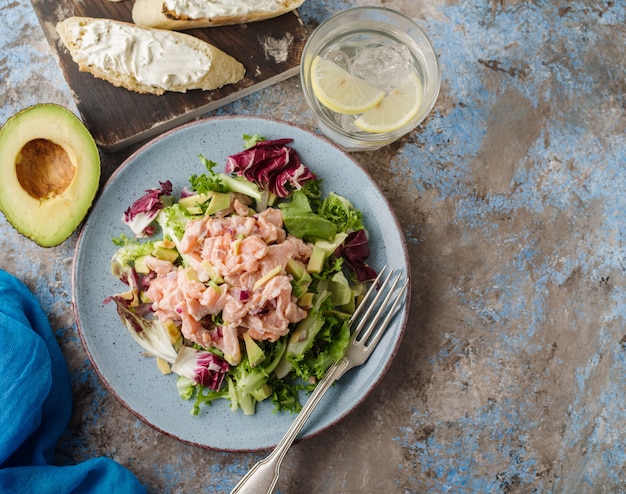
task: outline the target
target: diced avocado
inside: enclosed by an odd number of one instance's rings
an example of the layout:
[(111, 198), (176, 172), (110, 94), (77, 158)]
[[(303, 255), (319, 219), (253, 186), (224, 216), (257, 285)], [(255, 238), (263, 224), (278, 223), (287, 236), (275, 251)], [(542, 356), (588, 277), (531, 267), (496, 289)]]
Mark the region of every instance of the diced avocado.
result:
[(347, 233), (341, 232), (337, 233), (332, 241), (322, 240), (317, 240), (314, 245), (325, 250), (328, 255), (334, 253), (337, 248), (344, 242), (347, 237)]
[(171, 373), (171, 369), (169, 363), (161, 358), (157, 358), (157, 366), (159, 370), (162, 374), (166, 375)]
[(196, 207), (200, 204), (204, 204), (206, 202), (212, 197), (208, 194), (195, 194), (189, 196), (183, 197), (178, 200), (178, 204), (188, 209)]
[(139, 301), (142, 303), (148, 303), (152, 302), (148, 296), (146, 291), (140, 291), (139, 296)]
[(196, 271), (192, 268), (186, 268), (184, 271), (185, 278), (190, 281), (199, 281), (199, 279)]
[(301, 263), (292, 258), (287, 261), (286, 268), (286, 272), (293, 276), (293, 278), (297, 280), (301, 280), (304, 276), (308, 276), (305, 266)]
[(177, 247), (176, 246), (175, 242), (169, 239), (164, 239), (157, 241), (154, 243), (155, 247), (161, 247), (169, 249), (173, 249)]
[(214, 281), (213, 280), (209, 280), (208, 283), (206, 283), (207, 288), (211, 288), (212, 289), (218, 293), (222, 293), (222, 286)]
[(237, 365), (237, 364), (239, 361), (239, 357), (233, 354), (224, 354), (224, 359), (232, 366)]
[(208, 261), (204, 260), (201, 264), (202, 270), (210, 277), (208, 278), (218, 284), (224, 283), (224, 279), (220, 276), (213, 266)]
[(326, 259), (327, 255), (327, 251), (322, 248), (315, 245), (312, 250), (312, 253), (307, 266), (307, 271), (310, 273), (320, 273), (323, 269), (324, 263)]
[(178, 259), (179, 255), (178, 250), (171, 248), (167, 248), (160, 246), (156, 246), (153, 252), (154, 257), (162, 260), (167, 261), (174, 263)]
[(172, 344), (175, 348), (182, 344), (182, 335), (180, 331), (174, 322), (170, 320), (163, 322), (163, 325), (169, 337)]
[(263, 351), (259, 346), (252, 338), (248, 333), (244, 333), (243, 337), (248, 358), (251, 367), (255, 367), (261, 363), (265, 360), (265, 355)]
[(210, 201), (205, 213), (210, 215), (230, 207), (231, 199), (230, 193), (225, 193), (213, 191), (209, 191), (208, 193), (196, 194), (185, 197), (178, 200), (178, 204), (186, 208), (189, 213), (194, 214), (199, 214), (203, 211), (199, 206), (203, 205), (209, 201)]
[(193, 215), (198, 216), (203, 214), (203, 211), (201, 207), (199, 206), (189, 206), (191, 207), (186, 207), (187, 212), (191, 215)]
[(313, 303), (313, 301), (314, 293), (310, 292), (306, 292), (299, 298), (298, 303), (299, 306), (305, 309), (308, 309), (312, 307)]
[(347, 236), (345, 233), (337, 233), (334, 237), (332, 241), (321, 240), (317, 240), (314, 245), (311, 257), (306, 270), (310, 273), (320, 273), (323, 269), (324, 263), (327, 258), (334, 253), (337, 248), (342, 244)]
[(43, 247), (51, 247), (60, 244), (73, 233), (86, 215), (98, 190), (101, 170), (99, 151), (93, 138), (82, 122), (69, 110), (59, 105), (46, 103), (34, 105), (20, 111), (6, 121), (0, 131), (0, 208), (11, 225), (24, 235)]
[(150, 272), (150, 268), (146, 265), (146, 255), (142, 256), (140, 256), (135, 259), (134, 263), (134, 267), (137, 272), (138, 273), (142, 274), (146, 274)]
[(310, 275), (307, 271), (306, 267), (301, 263), (293, 259), (289, 259), (286, 266), (286, 270), (293, 278), (291, 283), (294, 296), (299, 297), (306, 292), (312, 280)]
[(229, 208), (231, 203), (231, 194), (227, 193), (213, 192), (210, 204), (206, 211), (206, 214), (209, 215)]
[(240, 237), (236, 237), (231, 241), (230, 246), (230, 250), (232, 255), (237, 257), (240, 253), (242, 238)]

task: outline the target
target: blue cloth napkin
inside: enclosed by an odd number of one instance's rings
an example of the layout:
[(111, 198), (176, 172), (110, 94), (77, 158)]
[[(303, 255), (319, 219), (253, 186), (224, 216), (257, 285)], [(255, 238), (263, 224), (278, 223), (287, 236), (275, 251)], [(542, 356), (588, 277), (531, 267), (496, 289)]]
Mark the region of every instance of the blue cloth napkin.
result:
[(128, 469), (108, 458), (95, 458), (76, 465), (58, 466), (53, 465), (55, 446), (70, 420), (72, 399), (69, 373), (63, 356), (46, 317), (38, 301), (24, 284), (12, 275), (0, 269), (0, 492), (10, 494), (120, 493), (145, 493), (146, 489)]

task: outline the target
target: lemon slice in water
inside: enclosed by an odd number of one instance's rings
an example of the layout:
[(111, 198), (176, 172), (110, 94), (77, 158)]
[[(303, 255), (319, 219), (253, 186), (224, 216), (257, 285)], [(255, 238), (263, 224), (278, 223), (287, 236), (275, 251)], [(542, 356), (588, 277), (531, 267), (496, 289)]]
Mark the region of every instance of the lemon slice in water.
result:
[(360, 78), (354, 76), (332, 61), (316, 56), (312, 63), (311, 70), (311, 82), (314, 95), (323, 105), (335, 112), (345, 114), (356, 114), (364, 112), (374, 107), (384, 99), (386, 93)]
[(382, 101), (372, 108), (361, 115), (354, 123), (360, 130), (371, 133), (382, 133), (391, 132), (402, 127), (411, 121), (419, 111), (422, 103), (422, 84), (416, 72), (412, 72), (408, 78), (398, 86), (391, 91)]

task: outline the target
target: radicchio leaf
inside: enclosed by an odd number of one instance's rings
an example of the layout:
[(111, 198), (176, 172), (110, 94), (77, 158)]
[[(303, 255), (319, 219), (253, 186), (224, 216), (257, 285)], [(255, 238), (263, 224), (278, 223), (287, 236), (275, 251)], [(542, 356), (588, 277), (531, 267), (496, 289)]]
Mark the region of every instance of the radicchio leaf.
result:
[(199, 350), (189, 347), (183, 346), (179, 351), (175, 362), (172, 367), (172, 371), (177, 374), (193, 380), (196, 384), (200, 384), (209, 388), (214, 391), (218, 391), (222, 384), (225, 374), (229, 371), (230, 367), (226, 360), (211, 352)]
[(278, 197), (287, 197), (290, 193), (289, 187), (299, 190), (306, 181), (317, 178), (302, 162), (296, 150), (286, 145), (293, 139), (279, 139), (259, 142), (253, 146), (243, 151), (228, 157), (225, 168), (225, 173), (235, 173), (258, 185), (261, 189), (266, 189)]
[(338, 249), (340, 254), (345, 260), (348, 265), (357, 275), (360, 282), (370, 281), (376, 278), (377, 274), (375, 270), (370, 267), (365, 261), (369, 256), (370, 252), (368, 238), (365, 230), (364, 229), (349, 233), (342, 246)]
[(152, 224), (158, 213), (165, 205), (162, 198), (165, 196), (171, 196), (172, 192), (172, 185), (170, 181), (160, 182), (161, 188), (148, 189), (143, 196), (136, 200), (125, 212), (123, 216), (122, 221), (127, 224), (138, 238), (148, 237), (154, 234), (156, 227)]
[(132, 338), (148, 352), (155, 357), (160, 358), (170, 363), (174, 362), (176, 358), (176, 352), (171, 342), (169, 335), (163, 326), (158, 320), (146, 318), (150, 311), (150, 304), (141, 304), (134, 308), (131, 301), (127, 300), (120, 296), (116, 295), (109, 298), (104, 302), (115, 301), (118, 313), (122, 321), (128, 330)]

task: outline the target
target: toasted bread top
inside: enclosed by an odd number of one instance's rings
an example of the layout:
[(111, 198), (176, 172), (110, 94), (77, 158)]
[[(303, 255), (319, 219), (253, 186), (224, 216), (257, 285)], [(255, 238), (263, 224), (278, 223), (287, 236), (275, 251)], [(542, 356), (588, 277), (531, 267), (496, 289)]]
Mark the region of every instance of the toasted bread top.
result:
[(79, 68), (111, 83), (141, 93), (161, 94), (166, 91), (184, 92), (191, 89), (212, 90), (240, 80), (246, 71), (243, 65), (215, 47), (193, 36), (177, 32), (146, 28), (115, 20), (84, 17), (71, 17), (57, 24), (57, 31)]
[(238, 24), (263, 20), (279, 16), (291, 11), (303, 4), (305, 0), (161, 0), (136, 0), (133, 6), (132, 16), (135, 23), (142, 26), (165, 29), (176, 30), (211, 27)]

